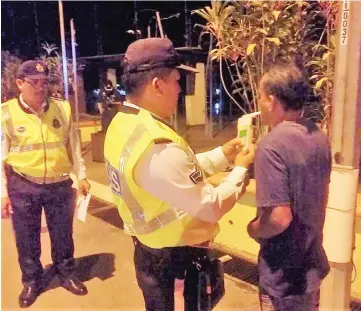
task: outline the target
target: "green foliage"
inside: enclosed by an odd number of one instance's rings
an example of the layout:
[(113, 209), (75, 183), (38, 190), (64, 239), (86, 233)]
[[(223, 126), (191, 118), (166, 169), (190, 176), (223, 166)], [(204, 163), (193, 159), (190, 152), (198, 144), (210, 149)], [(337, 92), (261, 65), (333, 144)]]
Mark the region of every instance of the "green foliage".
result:
[(310, 75), (315, 97), (322, 98), (322, 108), (316, 101), (310, 102), (308, 112), (312, 117), (325, 122), (323, 110), (329, 110), (329, 105), (331, 101), (332, 82), (334, 73), (335, 51), (334, 39), (336, 30), (336, 20), (338, 3), (334, 1), (318, 1), (308, 2), (299, 0), (293, 1), (275, 0), (277, 1), (212, 1), (210, 6), (192, 12), (199, 15), (205, 19), (206, 25), (196, 25), (202, 28), (201, 37), (207, 33), (213, 36), (215, 43), (209, 54), (212, 60), (226, 63), (233, 82), (231, 94), (250, 111), (258, 110), (257, 102), (259, 81), (268, 66), (274, 63), (276, 59), (283, 59), (296, 58), (304, 64)]
[[(50, 45), (46, 42), (41, 46), (45, 53), (40, 55), (40, 59), (46, 64), (49, 70), (49, 78), (51, 87), (56, 86), (60, 93), (64, 93), (64, 85), (63, 74), (62, 70), (63, 70), (62, 56), (56, 51), (57, 47), (53, 44)], [(73, 69), (72, 65), (70, 61), (67, 62), (68, 78), (69, 90), (72, 91), (73, 77)]]
[[(16, 75), (18, 68), (22, 62), (21, 59), (13, 55), (8, 51), (1, 51), (1, 98), (2, 102), (10, 99), (18, 95), (18, 90), (16, 84)], [(56, 51), (57, 47), (53, 44), (49, 44), (45, 41), (41, 46), (44, 51), (39, 57), (47, 66), (49, 70), (50, 90), (51, 94), (53, 89), (63, 94), (64, 92), (64, 85), (62, 69), (63, 67), (61, 55)], [(73, 82), (73, 71), (71, 62), (67, 62), (69, 91), (72, 92)]]
[(1, 51), (1, 103), (14, 97), (18, 94), (18, 90), (15, 82), (16, 78), (17, 71), (22, 61), (21, 59), (13, 55), (7, 51)]

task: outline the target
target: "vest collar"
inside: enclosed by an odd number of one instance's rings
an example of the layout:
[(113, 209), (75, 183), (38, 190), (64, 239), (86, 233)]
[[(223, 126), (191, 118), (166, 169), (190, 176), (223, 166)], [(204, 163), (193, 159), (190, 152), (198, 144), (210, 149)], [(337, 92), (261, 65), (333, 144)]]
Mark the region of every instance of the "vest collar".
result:
[[(147, 110), (150, 113), (154, 119), (164, 124), (169, 127), (174, 131), (175, 131), (174, 127), (168, 122), (162, 118), (155, 114), (150, 112)], [(135, 109), (139, 111), (142, 110), (140, 109), (146, 110), (138, 106), (127, 101), (126, 100), (123, 104), (124, 106)]]
[(49, 103), (45, 99), (41, 106), (41, 108), (39, 112), (37, 112), (33, 109), (27, 104), (25, 102), (23, 99), (23, 97), (21, 93), (18, 98), (18, 103), (20, 107), (25, 113), (32, 114), (39, 116), (45, 112), (49, 109)]

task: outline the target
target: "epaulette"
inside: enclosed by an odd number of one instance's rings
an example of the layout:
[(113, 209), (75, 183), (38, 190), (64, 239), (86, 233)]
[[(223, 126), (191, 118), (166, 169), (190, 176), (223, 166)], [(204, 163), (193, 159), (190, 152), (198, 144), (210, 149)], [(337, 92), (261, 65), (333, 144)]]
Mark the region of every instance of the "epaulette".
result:
[(55, 101), (66, 102), (66, 99), (57, 98), (53, 97), (50, 96), (51, 99)]
[(170, 143), (174, 142), (170, 139), (164, 138), (156, 138), (155, 140), (154, 138), (154, 143), (157, 144), (164, 144)]
[(18, 98), (14, 97), (16, 98), (13, 98), (2, 103), (1, 104), (1, 108), (5, 108), (6, 107), (10, 104), (12, 103), (16, 103), (18, 102)]

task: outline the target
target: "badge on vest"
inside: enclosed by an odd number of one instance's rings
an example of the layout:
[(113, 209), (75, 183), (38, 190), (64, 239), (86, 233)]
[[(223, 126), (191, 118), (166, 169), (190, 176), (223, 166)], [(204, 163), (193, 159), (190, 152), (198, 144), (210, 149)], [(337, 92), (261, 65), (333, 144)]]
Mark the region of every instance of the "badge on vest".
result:
[(20, 133), (24, 133), (26, 130), (27, 129), (23, 126), (21, 126), (17, 128), (17, 132)]
[(121, 191), (120, 180), (119, 171), (112, 167), (108, 161), (106, 161), (106, 168), (107, 172), (108, 180), (111, 186), (111, 190), (117, 195), (121, 196)]
[(196, 184), (202, 181), (203, 181), (203, 176), (201, 170), (197, 167), (199, 166), (195, 165), (195, 170), (196, 168), (195, 172), (194, 172), (189, 176), (193, 183)]
[(60, 122), (58, 119), (54, 118), (52, 122), (52, 126), (57, 129), (61, 127), (61, 123)]

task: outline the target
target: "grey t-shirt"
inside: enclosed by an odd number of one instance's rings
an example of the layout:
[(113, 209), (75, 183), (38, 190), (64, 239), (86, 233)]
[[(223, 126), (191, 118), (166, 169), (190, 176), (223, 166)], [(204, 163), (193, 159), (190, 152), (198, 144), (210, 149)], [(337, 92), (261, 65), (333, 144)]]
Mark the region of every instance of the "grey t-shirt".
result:
[(259, 215), (266, 208), (273, 208), (277, 206), (290, 205), (292, 210), (293, 220), (289, 228), (279, 235), (269, 239), (262, 240), (259, 261), (260, 286), (273, 296), (279, 298), (311, 292), (319, 289), (320, 281), (329, 273), (329, 267), (326, 255), (322, 246), (322, 233), (324, 222), (331, 168), (331, 152), (327, 137), (310, 121), (305, 120), (299, 123), (287, 121), (280, 124), (271, 131), (260, 143), (257, 149), (255, 160), (255, 176), (257, 184), (256, 193), (256, 201)]

